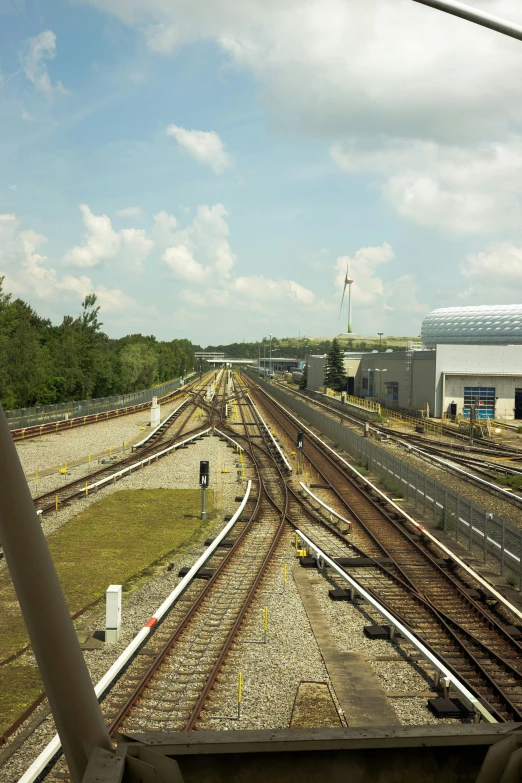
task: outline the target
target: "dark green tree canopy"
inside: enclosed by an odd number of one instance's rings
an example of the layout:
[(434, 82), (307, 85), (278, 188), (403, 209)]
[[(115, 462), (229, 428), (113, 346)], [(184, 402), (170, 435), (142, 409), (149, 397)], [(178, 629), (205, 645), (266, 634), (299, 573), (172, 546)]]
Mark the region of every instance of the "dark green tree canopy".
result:
[(344, 365), (344, 354), (338, 343), (337, 339), (334, 338), (326, 359), (324, 383), (326, 387), (338, 392), (346, 390), (347, 380), (346, 371)]
[(136, 391), (169, 381), (187, 373), (193, 366), (194, 346), (184, 338), (162, 343), (152, 336), (129, 335), (120, 339), (111, 339), (100, 329), (103, 325), (98, 319), (99, 309), (95, 294), (89, 294), (83, 301), (80, 314), (75, 318), (67, 314), (57, 327), (48, 320), (40, 318), (32, 308), (20, 299), (12, 301), (11, 295), (3, 292), (3, 278), (0, 276), (0, 402), (7, 409), (102, 397)]

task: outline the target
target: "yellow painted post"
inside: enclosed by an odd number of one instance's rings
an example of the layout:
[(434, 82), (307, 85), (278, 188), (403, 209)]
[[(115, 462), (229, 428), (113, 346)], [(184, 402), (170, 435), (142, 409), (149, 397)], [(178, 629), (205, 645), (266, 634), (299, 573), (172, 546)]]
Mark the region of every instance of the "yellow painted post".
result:
[(88, 482), (86, 482), (85, 491), (86, 496), (88, 496)]
[(267, 641), (268, 620), (268, 607), (264, 607), (264, 643), (268, 642)]
[(110, 447), (109, 452), (109, 456), (112, 457), (112, 447)]
[(55, 509), (57, 512), (59, 505), (58, 494), (57, 496), (56, 494), (55, 501)]
[(242, 694), (242, 690), (243, 682), (242, 673), (240, 672), (238, 676), (238, 719), (240, 718), (241, 710)]
[(305, 471), (305, 484), (309, 485), (309, 472), (307, 471)]
[(123, 449), (125, 452), (126, 448), (126, 441), (124, 441), (123, 444)]
[(43, 427), (41, 424), (39, 434), (42, 435), (42, 431)]
[(91, 456), (89, 453), (88, 458), (88, 464), (90, 465), (91, 460)]
[(58, 422), (56, 422), (56, 431), (58, 431)]
[(86, 422), (86, 415), (85, 417), (84, 415), (83, 420), (84, 426)]

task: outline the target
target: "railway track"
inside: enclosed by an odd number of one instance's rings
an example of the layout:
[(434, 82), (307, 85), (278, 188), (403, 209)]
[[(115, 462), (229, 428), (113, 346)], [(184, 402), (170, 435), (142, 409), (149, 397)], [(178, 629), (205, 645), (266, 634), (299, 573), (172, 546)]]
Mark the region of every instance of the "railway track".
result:
[[(319, 473), (334, 498), (332, 506), (354, 521), (347, 549), (356, 545), (362, 556), (389, 558), (390, 568), (377, 564), (373, 570), (385, 574), (391, 586), (378, 597), (402, 617), (405, 595), (415, 602), (417, 614), (422, 604), (424, 614), (429, 609), (438, 629), (429, 631), (431, 642), (444, 652), (448, 643), (448, 632), (452, 639), (453, 648), (448, 662), (492, 708), (500, 720), (520, 720), (522, 716), (522, 647), (504, 627), (516, 621), (472, 598), (474, 587), (464, 581), (420, 542), (418, 536), (399, 523), (394, 514), (386, 511), (377, 500), (377, 496), (356, 480), (342, 464), (326, 453), (314, 439), (307, 437), (304, 453), (311, 467)], [(286, 434), (291, 442), (295, 442), (298, 425), (281, 407), (258, 390), (256, 397)], [(303, 524), (297, 507), (292, 518), (296, 527)], [(422, 630), (426, 626), (411, 614), (410, 622)], [(400, 600), (397, 580), (401, 582)], [(347, 552), (339, 556), (350, 557)]]
[[(135, 405), (87, 415), (56, 421), (50, 421), (42, 424), (19, 428), (12, 430), (13, 441), (21, 441), (48, 434), (66, 431), (82, 426), (98, 423), (133, 414), (151, 407), (151, 401)], [(159, 398), (158, 403), (165, 404), (172, 402), (199, 383), (200, 379), (194, 379), (187, 384)]]
[(203, 390), (198, 390), (189, 401), (170, 418), (166, 427), (159, 429), (155, 436), (140, 450), (139, 454), (133, 453), (123, 459), (111, 461), (102, 467), (89, 473), (90, 474), (69, 482), (58, 488), (34, 498), (35, 508), (43, 515), (53, 512), (76, 499), (84, 498), (91, 492), (96, 491), (99, 485), (114, 476), (114, 481), (118, 480), (120, 473), (134, 466), (138, 469), (141, 465), (145, 466), (161, 452), (175, 445), (184, 433), (194, 436), (208, 428), (208, 423), (198, 426), (189, 427), (194, 412), (199, 408), (207, 410), (209, 414), (209, 422), (212, 406), (206, 408), (203, 402)]
[[(512, 464), (513, 460), (518, 460), (519, 451), (509, 451), (498, 449), (496, 444), (487, 447), (450, 443), (407, 433), (399, 433), (395, 430), (380, 424), (375, 425), (369, 424), (374, 432), (401, 446), (412, 446), (419, 458), (433, 461), (434, 456), (451, 463), (444, 467), (450, 471), (460, 466), (458, 473), (460, 479), (490, 494), (516, 506), (522, 506), (522, 498), (512, 493), (509, 487), (496, 485), (499, 474), (503, 476), (509, 475), (516, 476), (522, 475), (522, 469)], [(325, 411), (334, 418), (344, 420), (349, 426), (364, 427), (367, 420), (344, 412), (337, 408), (295, 391), (291, 393), (302, 399), (313, 408), (316, 407)], [(491, 458), (499, 462), (490, 462)], [(510, 460), (508, 463), (499, 460)], [(488, 443), (481, 440), (482, 444)]]
[[(152, 633), (101, 703), (111, 732), (194, 730), (213, 690), (213, 703), (219, 699), (219, 678), (222, 667), (267, 571), (284, 531), (300, 529), (333, 558), (366, 559), (364, 566), (357, 566), (355, 575), (372, 595), (420, 638), (477, 697), (497, 721), (522, 720), (522, 648), (504, 626), (516, 621), (502, 608), (479, 601), (475, 584), (434, 554), (413, 529), (401, 523), (396, 512), (387, 510), (378, 494), (352, 475), (343, 461), (332, 456), (316, 437), (306, 436), (304, 454), (307, 465), (321, 476), (330, 506), (353, 523), (349, 536), (340, 530), (300, 492), (299, 477), (289, 473), (279, 447), (289, 452), (301, 424), (259, 388), (236, 384), (232, 392), (226, 377), (222, 377), (212, 401), (199, 399), (198, 403), (207, 413), (208, 421), (241, 446), (253, 487), (248, 514), (237, 522), (226, 548), (218, 548), (206, 566), (206, 580), (195, 579)], [(224, 408), (235, 398), (241, 420), (235, 424), (227, 420)], [(63, 782), (67, 774), (61, 761), (46, 779)], [(274, 422), (281, 434), (279, 446), (269, 434)], [(333, 575), (325, 574), (333, 586), (344, 586)], [(270, 416), (268, 430), (261, 417)]]

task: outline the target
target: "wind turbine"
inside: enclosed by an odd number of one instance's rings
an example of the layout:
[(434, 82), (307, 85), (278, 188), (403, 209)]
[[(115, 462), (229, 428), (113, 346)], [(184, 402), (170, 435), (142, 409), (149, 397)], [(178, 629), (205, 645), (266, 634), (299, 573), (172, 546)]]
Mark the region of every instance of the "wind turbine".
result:
[(348, 286), (348, 330), (348, 334), (352, 334), (351, 315), (351, 287), (354, 281), (348, 277), (349, 269), (347, 260), (346, 272), (343, 291), (340, 310), (339, 317), (340, 317), (344, 300), (346, 289)]

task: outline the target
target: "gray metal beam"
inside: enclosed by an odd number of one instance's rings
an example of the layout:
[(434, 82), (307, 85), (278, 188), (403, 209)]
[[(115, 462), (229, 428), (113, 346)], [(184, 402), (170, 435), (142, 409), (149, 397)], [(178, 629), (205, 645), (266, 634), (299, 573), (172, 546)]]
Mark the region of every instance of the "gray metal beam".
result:
[(74, 783), (80, 783), (87, 766), (90, 749), (95, 746), (112, 751), (111, 743), (53, 562), (30, 493), (3, 410), (0, 404), (0, 539), (55, 722)]
[(461, 18), (488, 28), (500, 33), (517, 39), (522, 41), (522, 26), (496, 16), (474, 8), (466, 4), (461, 3), (454, 0), (412, 0), (414, 1)]

